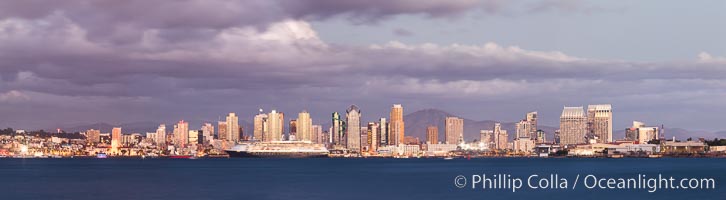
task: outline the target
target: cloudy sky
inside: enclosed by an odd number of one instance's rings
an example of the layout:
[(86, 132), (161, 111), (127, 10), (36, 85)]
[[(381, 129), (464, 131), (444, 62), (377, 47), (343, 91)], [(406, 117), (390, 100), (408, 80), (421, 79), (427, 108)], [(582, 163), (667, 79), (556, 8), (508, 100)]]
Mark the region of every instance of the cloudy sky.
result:
[(355, 1), (321, 0), (244, 0), (175, 0), (163, 1), (69, 0), (59, 1), (26, 0), (22, 1), (0, 1), (0, 126), (32, 129), (80, 123), (121, 123), (143, 121), (168, 122), (184, 119), (194, 121), (214, 120), (228, 112), (236, 112), (249, 122), (259, 108), (280, 110), (292, 114), (305, 109), (312, 113), (316, 123), (324, 123), (333, 111), (343, 112), (351, 104), (359, 105), (366, 120), (387, 116), (392, 103), (402, 103), (407, 113), (426, 108), (437, 108), (475, 120), (517, 121), (528, 111), (538, 110), (543, 124), (556, 126), (563, 106), (609, 103), (614, 106), (616, 130), (624, 128), (633, 120), (689, 129), (726, 130), (721, 119), (726, 109), (726, 14), (724, 1), (669, 1), (655, 0), (633, 1), (519, 0), (377, 0)]

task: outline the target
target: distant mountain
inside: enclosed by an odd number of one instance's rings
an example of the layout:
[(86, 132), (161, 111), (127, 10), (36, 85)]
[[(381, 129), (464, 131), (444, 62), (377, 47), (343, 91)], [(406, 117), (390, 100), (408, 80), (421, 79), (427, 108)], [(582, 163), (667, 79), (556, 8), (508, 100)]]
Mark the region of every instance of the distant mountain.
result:
[[(113, 127), (121, 127), (124, 134), (154, 132), (161, 123), (155, 122), (132, 122), (130, 123), (125, 123), (116, 125), (105, 123), (98, 123), (82, 125), (75, 125), (71, 127), (61, 128), (64, 132), (82, 132), (86, 131), (90, 129), (95, 129), (99, 130), (103, 133), (110, 133)], [(244, 120), (239, 121), (241, 127), (243, 127), (244, 133), (245, 135), (252, 134), (253, 124), (249, 122)], [(190, 129), (199, 129), (204, 122), (189, 122), (190, 125)], [(166, 123), (167, 128), (167, 132), (172, 132), (174, 124), (172, 123)], [(218, 127), (216, 122), (212, 122), (215, 128), (215, 132)]]
[(61, 129), (67, 132), (82, 132), (86, 131), (90, 129), (95, 129), (99, 130), (103, 133), (110, 133), (114, 127), (121, 127), (123, 133), (140, 133), (153, 132), (156, 130), (160, 123), (152, 122), (133, 122), (131, 123), (127, 123), (115, 125), (110, 124), (106, 123), (97, 123), (85, 125), (79, 125)]
[[(425, 141), (427, 126), (434, 125), (438, 127), (439, 132), (438, 136), (440, 141), (444, 141), (445, 134), (444, 133), (444, 125), (446, 117), (459, 117), (459, 116), (437, 109), (424, 109), (408, 114), (404, 116), (405, 126), (405, 134), (408, 136), (418, 137), (421, 141)], [(479, 140), (481, 130), (492, 130), (496, 121), (488, 120), (478, 121), (465, 118), (461, 118), (464, 120), (464, 137), (466, 141)], [(516, 128), (515, 126), (516, 122), (503, 122), (502, 126), (508, 133), (511, 140), (516, 136)], [(547, 133), (547, 139), (552, 140), (554, 131), (558, 128), (542, 125), (538, 125), (538, 128), (541, 129)]]

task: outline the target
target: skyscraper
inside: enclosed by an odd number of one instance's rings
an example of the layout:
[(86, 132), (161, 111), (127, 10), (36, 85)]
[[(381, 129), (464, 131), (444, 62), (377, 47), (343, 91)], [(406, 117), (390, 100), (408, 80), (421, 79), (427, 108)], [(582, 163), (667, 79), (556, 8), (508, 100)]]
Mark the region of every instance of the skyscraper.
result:
[(587, 116), (587, 126), (589, 135), (597, 138), (597, 143), (607, 143), (613, 141), (612, 132), (612, 106), (609, 104), (602, 104), (598, 105), (588, 105)]
[(344, 146), (346, 141), (345, 137), (346, 129), (345, 123), (341, 118), (340, 114), (337, 112), (333, 112), (332, 115), (331, 133), (332, 137), (332, 143), (335, 145), (342, 145)]
[(288, 140), (300, 140), (299, 136), (297, 133), (297, 120), (295, 119), (291, 119), (289, 123), (289, 129), (288, 136), (290, 139)]
[(227, 140), (227, 125), (226, 121), (218, 121), (218, 139), (223, 140)]
[(445, 120), (445, 143), (448, 144), (459, 144), (459, 142), (463, 141), (463, 119), (455, 117), (446, 117)]
[(378, 123), (374, 122), (369, 122), (367, 126), (366, 133), (367, 131), (367, 141), (368, 151), (372, 153), (377, 152), (379, 143), (378, 141), (379, 137), (378, 129)]
[(437, 144), (438, 142), (438, 127), (436, 126), (430, 125), (427, 127), (426, 136), (427, 140), (426, 141), (427, 144)]
[(267, 114), (263, 113), (261, 113), (262, 111), (260, 108), (260, 113), (254, 116), (253, 123), (253, 138), (251, 139), (255, 140), (262, 141), (265, 133), (266, 130), (267, 132)]
[(157, 145), (158, 146), (162, 146), (166, 144), (166, 128), (165, 124), (160, 124), (156, 131), (156, 137), (154, 140)]
[(536, 139), (537, 123), (537, 112), (535, 111), (536, 112), (531, 112), (527, 113), (525, 119), (522, 120), (516, 123), (516, 138), (529, 138), (533, 140)]
[(298, 116), (296, 129), (297, 133), (296, 134), (297, 140), (304, 141), (313, 141), (312, 132), (313, 132), (312, 128), (312, 120), (309, 113), (306, 111), (302, 111)]
[(559, 139), (561, 144), (569, 145), (572, 144), (578, 144), (585, 143), (586, 130), (587, 126), (587, 120), (585, 115), (583, 111), (583, 107), (564, 107), (560, 120)]
[(183, 120), (180, 120), (174, 127), (174, 131), (175, 145), (179, 147), (185, 147), (188, 143), (189, 135), (189, 128), (188, 123)]
[(281, 141), (282, 139), (283, 131), (284, 119), (283, 115), (275, 110), (272, 110), (268, 115), (268, 117), (269, 131), (265, 132), (268, 134), (264, 137), (264, 141)]
[(226, 118), (226, 126), (227, 124), (226, 136), (227, 140), (235, 142), (239, 142), (240, 136), (240, 130), (238, 116), (237, 117), (235, 113), (229, 113), (229, 114)]
[(118, 153), (121, 146), (121, 138), (122, 132), (121, 127), (115, 127), (112, 129), (111, 138), (111, 151), (115, 153)]
[(325, 142), (325, 135), (323, 134), (323, 130), (321, 125), (312, 125), (312, 141), (315, 143), (324, 144), (328, 142)]
[(401, 104), (394, 104), (391, 110), (390, 115), (390, 122), (389, 126), (390, 136), (392, 136), (388, 138), (388, 143), (394, 145), (398, 145), (399, 143), (403, 143), (405, 135), (405, 123), (403, 117), (403, 108)]
[(205, 143), (209, 144), (212, 142), (214, 134), (214, 126), (210, 123), (204, 123), (201, 130), (202, 132), (202, 137), (200, 138), (201, 142), (201, 143)]
[(360, 120), (361, 114), (360, 110), (356, 105), (352, 105), (346, 110), (347, 132), (347, 146), (346, 144), (348, 150), (354, 152), (360, 152), (361, 148), (361, 137), (360, 139), (361, 131), (361, 124)]
[(94, 143), (99, 143), (100, 139), (100, 130), (90, 129), (86, 131), (87, 141), (89, 143), (96, 144)]
[(508, 135), (507, 130), (502, 129), (501, 127), (501, 123), (495, 123), (494, 126), (493, 131), (495, 146), (496, 149), (508, 149)]
[(199, 144), (200, 142), (199, 134), (199, 130), (189, 130), (188, 136), (189, 138), (188, 140), (190, 145), (194, 146), (195, 145)]
[(496, 145), (494, 143), (492, 137), (493, 139), (493, 130), (480, 130), (480, 142), (486, 145), (487, 145), (488, 148), (495, 148)]
[(390, 136), (389, 125), (386, 120), (386, 118), (380, 118), (379, 120), (379, 124), (378, 129), (379, 127), (378, 133), (380, 137), (379, 143), (381, 147), (382, 146), (389, 145), (390, 143)]

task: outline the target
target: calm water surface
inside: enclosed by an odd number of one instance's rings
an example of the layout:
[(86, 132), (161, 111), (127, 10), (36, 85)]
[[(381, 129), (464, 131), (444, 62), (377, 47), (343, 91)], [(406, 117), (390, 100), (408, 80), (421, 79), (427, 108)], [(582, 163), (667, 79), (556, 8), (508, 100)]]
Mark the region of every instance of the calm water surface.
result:
[[(142, 199), (372, 199), (530, 199), (534, 198), (547, 199), (726, 199), (726, 190), (722, 184), (726, 179), (726, 159), (679, 159), (673, 158), (651, 159), (553, 159), (495, 158), (489, 159), (456, 159), (452, 160), (434, 159), (208, 159), (186, 160), (162, 159), (0, 159), (0, 199), (79, 199), (83, 200)], [(508, 174), (525, 180), (534, 173), (547, 178), (551, 174), (558, 174), (560, 178), (569, 179), (570, 188), (577, 174), (585, 175), (592, 174), (601, 177), (629, 178), (636, 177), (639, 173), (654, 176), (660, 174), (677, 177), (713, 178), (716, 182), (716, 189), (675, 190), (662, 190), (651, 193), (644, 189), (626, 190), (588, 190), (579, 182), (578, 188), (538, 190), (524, 188), (514, 193), (508, 189), (496, 190), (466, 187), (460, 189), (454, 185), (454, 178), (460, 174), (471, 180), (472, 174)]]

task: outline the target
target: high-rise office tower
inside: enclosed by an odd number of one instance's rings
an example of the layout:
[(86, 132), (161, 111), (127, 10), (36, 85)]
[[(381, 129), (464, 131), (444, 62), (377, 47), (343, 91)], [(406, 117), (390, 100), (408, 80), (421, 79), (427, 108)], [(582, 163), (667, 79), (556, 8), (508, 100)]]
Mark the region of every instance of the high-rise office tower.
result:
[(99, 143), (100, 139), (100, 130), (90, 129), (86, 131), (87, 141), (89, 143), (96, 144), (94, 143)]
[(360, 123), (361, 112), (359, 108), (355, 105), (351, 105), (346, 111), (347, 133), (347, 146), (346, 144), (348, 150), (354, 152), (360, 152), (361, 148), (361, 137), (360, 139), (361, 131), (361, 121)]
[(333, 114), (332, 112), (332, 122), (331, 127), (332, 143), (335, 145), (341, 145), (345, 146), (346, 142), (345, 136), (346, 130), (346, 125), (345, 121), (342, 120), (340, 115), (338, 112), (334, 112)]
[(214, 134), (214, 126), (210, 123), (204, 123), (201, 130), (202, 132), (202, 137), (199, 139), (203, 142), (201, 143), (205, 143), (209, 144), (212, 142)]
[(379, 130), (378, 123), (374, 122), (369, 122), (367, 126), (366, 133), (367, 131), (367, 141), (368, 151), (372, 153), (377, 152), (379, 143), (378, 141), (379, 137), (380, 139), (378, 131)]
[(302, 141), (313, 141), (312, 132), (313, 134), (312, 125), (312, 120), (309, 113), (306, 111), (302, 111), (298, 116), (297, 122), (296, 133), (296, 139)]
[(427, 144), (437, 144), (438, 142), (438, 127), (436, 126), (430, 125), (427, 127), (426, 136), (427, 140), (426, 141)]
[(587, 122), (588, 134), (592, 137), (596, 137), (598, 143), (607, 143), (613, 141), (612, 130), (612, 106), (609, 104), (601, 104), (599, 105), (588, 105), (587, 116)]
[(445, 143), (448, 144), (459, 144), (462, 140), (463, 142), (463, 119), (455, 117), (446, 117), (445, 120)]
[(496, 149), (508, 149), (508, 135), (507, 130), (502, 129), (501, 127), (501, 123), (496, 123), (495, 122), (493, 131), (495, 146)]
[(254, 128), (253, 133), (253, 140), (263, 141), (264, 136), (266, 131), (268, 131), (267, 124), (268, 118), (267, 114), (263, 113), (262, 114), (262, 109), (260, 109), (260, 113), (254, 116), (253, 123)]
[(390, 136), (389, 125), (386, 120), (386, 118), (380, 118), (379, 120), (379, 124), (378, 129), (379, 127), (378, 133), (380, 137), (379, 142), (380, 146), (390, 145)]
[(157, 145), (157, 146), (161, 146), (166, 145), (166, 128), (165, 124), (160, 124), (157, 129), (156, 132), (156, 137), (154, 140)]
[(585, 115), (582, 107), (564, 107), (563, 111), (560, 118), (560, 122), (559, 137), (560, 143), (565, 145), (585, 143), (586, 130), (587, 126), (587, 119)]
[(121, 127), (115, 127), (112, 129), (111, 138), (111, 151), (115, 153), (119, 153), (119, 149), (121, 146), (121, 140), (122, 132)]
[(264, 137), (264, 141), (281, 141), (282, 139), (284, 127), (284, 118), (282, 113), (275, 111), (277, 110), (272, 110), (268, 115), (268, 117), (269, 131), (265, 132), (268, 134)]
[(195, 145), (199, 144), (201, 139), (199, 137), (199, 130), (189, 130), (188, 133), (188, 140), (190, 145)]
[(298, 123), (296, 119), (291, 119), (289, 123), (289, 129), (288, 136), (290, 139), (288, 140), (301, 140), (297, 137), (299, 137), (297, 134), (297, 123)]
[(235, 113), (229, 113), (229, 114), (226, 118), (226, 126), (227, 124), (226, 136), (227, 140), (235, 142), (239, 142), (240, 136), (240, 129), (238, 115), (237, 117)]
[(322, 126), (320, 125), (312, 125), (312, 141), (315, 143), (323, 144), (327, 143), (324, 138), (325, 138), (325, 135), (323, 133)]
[(389, 126), (390, 136), (392, 136), (388, 138), (388, 143), (393, 145), (397, 145), (403, 143), (405, 135), (405, 123), (403, 117), (403, 108), (401, 104), (394, 104), (391, 110), (390, 115), (390, 121)]
[(218, 139), (223, 140), (227, 140), (227, 125), (226, 121), (218, 121)]
[(187, 145), (188, 143), (189, 135), (188, 137), (189, 132), (189, 128), (188, 123), (183, 120), (180, 120), (174, 127), (174, 133), (175, 145), (179, 147), (183, 147)]
[(536, 139), (537, 121), (537, 112), (529, 112), (528, 114), (527, 112), (525, 119), (522, 120), (516, 123), (516, 138), (529, 138), (533, 140)]
[(494, 148), (495, 146), (493, 142), (493, 130), (480, 130), (480, 142), (486, 145), (490, 148)]

